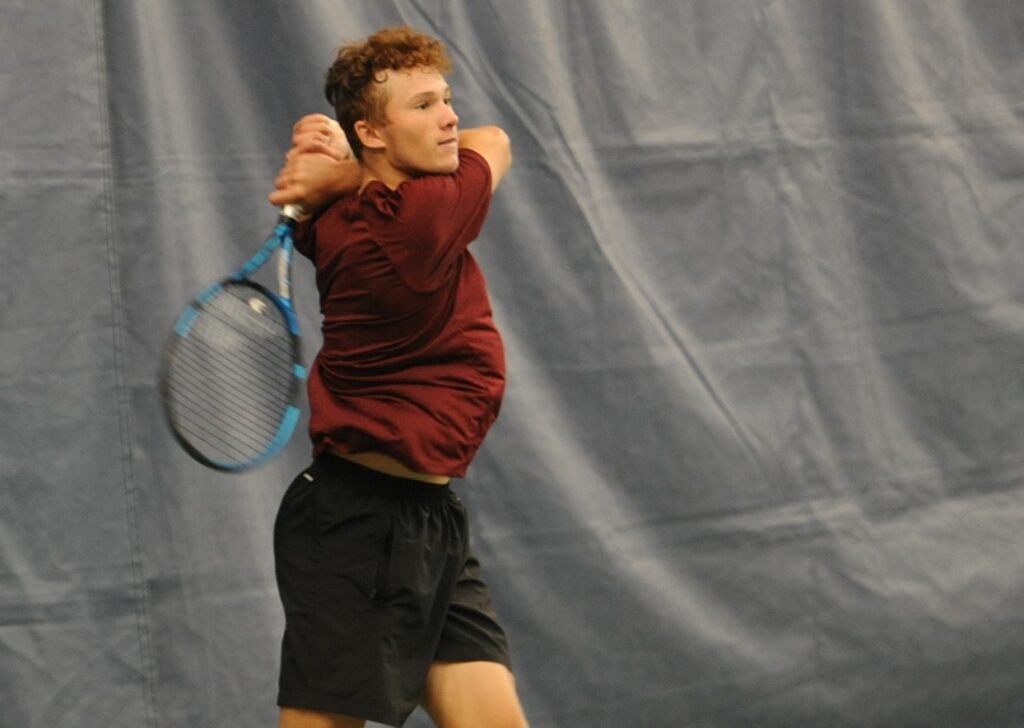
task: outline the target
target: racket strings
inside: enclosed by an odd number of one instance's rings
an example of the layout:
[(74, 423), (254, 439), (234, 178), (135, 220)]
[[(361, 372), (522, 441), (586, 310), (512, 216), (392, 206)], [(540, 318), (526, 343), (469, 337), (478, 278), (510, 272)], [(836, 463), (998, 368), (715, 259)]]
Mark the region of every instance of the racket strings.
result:
[(179, 380), (179, 395), (175, 399), (175, 412), (180, 428), (192, 433), (203, 433), (206, 440), (242, 441), (245, 451), (263, 449), (273, 437), (285, 410), (284, 406), (275, 407), (276, 412), (256, 410), (244, 402), (239, 402), (239, 392), (226, 389), (218, 390), (216, 386), (195, 386), (195, 381)]
[[(193, 365), (197, 367), (209, 367), (218, 377), (215, 383), (229, 386), (236, 383), (241, 384), (239, 394), (244, 394), (252, 390), (250, 386), (244, 386), (254, 382), (262, 386), (272, 388), (279, 384), (280, 372), (272, 367), (280, 367), (281, 363), (291, 361), (291, 352), (287, 350), (272, 352), (266, 352), (255, 342), (248, 339), (240, 339), (235, 342), (236, 350), (248, 362), (262, 362), (267, 364), (266, 368), (250, 366), (245, 372), (245, 378), (236, 366), (225, 357), (210, 354), (220, 350), (218, 346), (210, 346), (210, 339), (219, 335), (218, 331), (209, 331), (210, 324), (207, 319), (201, 318), (196, 322), (197, 331), (194, 335), (193, 347), (183, 347), (182, 353), (191, 357)], [(269, 345), (277, 345), (273, 340)]]
[[(194, 444), (198, 441), (202, 446), (215, 445), (217, 450), (243, 461), (256, 456), (270, 444), (277, 430), (286, 408), (278, 403), (271, 403), (275, 413), (264, 403), (264, 410), (255, 409), (248, 403), (240, 401), (239, 392), (215, 386), (196, 386), (194, 381), (180, 380), (179, 395), (184, 391), (184, 396), (176, 396), (174, 409), (179, 430), (183, 430)], [(210, 380), (216, 379), (216, 375), (209, 375)]]
[(178, 432), (208, 459), (242, 464), (260, 456), (275, 438), (292, 400), (295, 386), (293, 337), (277, 305), (254, 287), (228, 286), (204, 304), (192, 324), (187, 335), (177, 340), (167, 389), (171, 418)]
[[(234, 427), (235, 432), (245, 437), (251, 447), (258, 447), (261, 442), (265, 442), (273, 436), (280, 418), (259, 417), (250, 409), (236, 405), (238, 397), (246, 395), (246, 390), (235, 387), (226, 387), (218, 391), (209, 381), (182, 380), (181, 383), (191, 388), (189, 392), (190, 396), (178, 397), (175, 402), (182, 417), (187, 413), (196, 419), (191, 427), (206, 431), (205, 423), (212, 420), (210, 409), (214, 407), (220, 415), (219, 419), (230, 419), (240, 427)], [(183, 353), (187, 353), (187, 349), (183, 349)]]
[[(210, 302), (193, 324), (188, 339), (196, 345), (194, 353), (206, 355), (201, 361), (222, 376), (248, 383), (247, 391), (255, 384), (264, 389), (273, 389), (290, 378), (282, 375), (281, 366), (290, 363), (293, 353), (290, 336), (283, 321), (269, 321), (267, 316), (257, 313), (248, 305), (241, 303), (235, 295), (229, 293), (220, 295)], [(270, 304), (270, 310), (277, 314), (277, 308)], [(250, 297), (250, 301), (263, 301), (254, 297)]]

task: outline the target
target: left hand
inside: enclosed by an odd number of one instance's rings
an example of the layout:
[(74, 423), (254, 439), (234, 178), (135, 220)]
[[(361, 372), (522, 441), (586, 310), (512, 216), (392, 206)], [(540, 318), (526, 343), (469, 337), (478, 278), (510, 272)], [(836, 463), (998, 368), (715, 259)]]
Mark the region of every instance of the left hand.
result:
[(350, 186), (353, 170), (352, 153), (345, 135), (337, 122), (322, 114), (311, 114), (301, 118), (293, 127), (292, 146), (285, 157), (285, 163), (275, 180), (275, 190), (268, 195), (268, 201), (275, 205), (299, 204), (311, 213), (326, 205), (339, 195), (339, 182), (342, 187)]
[(350, 176), (354, 163), (348, 160), (339, 160), (324, 153), (304, 152), (294, 146), (288, 153), (285, 164), (275, 180), (275, 191), (268, 196), (268, 201), (274, 205), (299, 204), (308, 212), (312, 213), (324, 206), (337, 197), (339, 183)]
[(338, 161), (348, 159), (352, 157), (351, 149), (345, 134), (337, 122), (323, 114), (310, 114), (301, 118), (293, 127), (292, 146), (291, 151), (302, 153), (317, 153), (326, 155)]

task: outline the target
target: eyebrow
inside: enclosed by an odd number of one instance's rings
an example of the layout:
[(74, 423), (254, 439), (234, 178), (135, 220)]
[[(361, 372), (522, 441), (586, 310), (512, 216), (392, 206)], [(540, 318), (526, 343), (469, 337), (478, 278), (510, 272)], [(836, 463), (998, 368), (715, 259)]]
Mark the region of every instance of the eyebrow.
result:
[(446, 86), (441, 94), (434, 90), (422, 92), (419, 93), (410, 98), (409, 102), (412, 103), (437, 97), (438, 95), (443, 96), (450, 96), (452, 92), (450, 87)]

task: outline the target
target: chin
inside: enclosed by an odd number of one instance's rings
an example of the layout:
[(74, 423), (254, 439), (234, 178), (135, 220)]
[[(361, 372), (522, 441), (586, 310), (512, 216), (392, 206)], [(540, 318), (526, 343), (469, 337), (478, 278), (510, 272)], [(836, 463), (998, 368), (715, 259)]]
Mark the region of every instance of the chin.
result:
[(453, 173), (458, 170), (459, 164), (459, 159), (457, 156), (453, 159), (445, 162), (441, 165), (443, 168), (439, 173), (445, 174), (449, 174)]

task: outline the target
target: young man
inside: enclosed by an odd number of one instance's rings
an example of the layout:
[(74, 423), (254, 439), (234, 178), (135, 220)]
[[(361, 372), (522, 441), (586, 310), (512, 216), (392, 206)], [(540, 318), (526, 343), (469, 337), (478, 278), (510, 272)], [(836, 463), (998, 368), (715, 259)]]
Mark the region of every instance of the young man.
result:
[(509, 666), (507, 643), (469, 544), (466, 511), (447, 483), (463, 474), (497, 414), (504, 386), (504, 358), (481, 272), (466, 247), (480, 232), (492, 194), (511, 164), (508, 137), (496, 126), (460, 132), (445, 74), (451, 65), (439, 40), (397, 27), (342, 48), (327, 75), (326, 93), (336, 110), (338, 124), (322, 115), (305, 116), (294, 128), (293, 145), (269, 201), (302, 204), (313, 216), (301, 227), (295, 246), (315, 264), (323, 321), (323, 346), (310, 370), (309, 393), (314, 462), (288, 487), (274, 529), (278, 584), (286, 616), (279, 695), (280, 728), (361, 727), (368, 720), (400, 726), (419, 702), (443, 728), (518, 728), (526, 725)]

